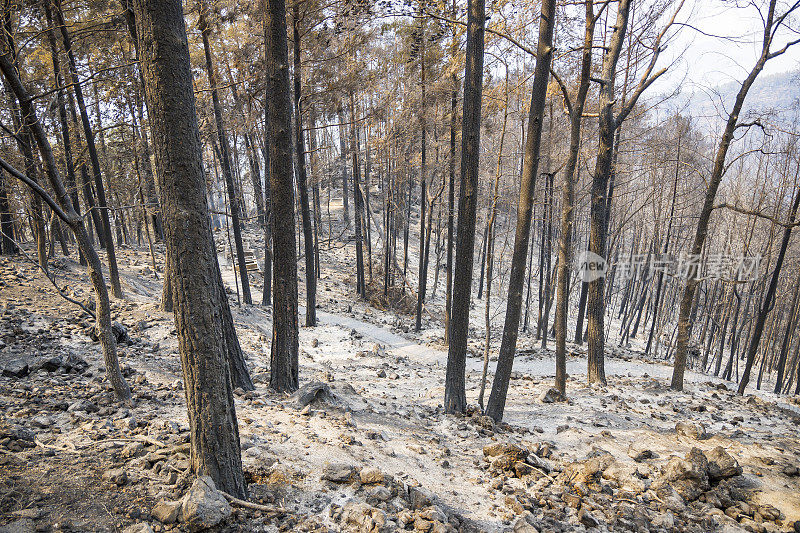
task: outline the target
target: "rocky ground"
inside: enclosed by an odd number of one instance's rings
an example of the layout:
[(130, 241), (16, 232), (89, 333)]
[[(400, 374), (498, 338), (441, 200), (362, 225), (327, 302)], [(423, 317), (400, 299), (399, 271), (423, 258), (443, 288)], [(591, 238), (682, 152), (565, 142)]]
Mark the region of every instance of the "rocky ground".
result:
[[(410, 317), (354, 301), (348, 247), (332, 246), (323, 252), (324, 272), (319, 284), (319, 326), (301, 329), (301, 391), (288, 397), (267, 389), (271, 313), (257, 306), (234, 306), (234, 318), (257, 388), (251, 392), (235, 391), (250, 501), (231, 501), (206, 478), (194, 479), (188, 474), (188, 431), (173, 318), (157, 308), (161, 285), (145, 250), (122, 249), (118, 252), (126, 299), (112, 302), (124, 372), (134, 391), (135, 407), (121, 406), (112, 399), (90, 320), (79, 308), (61, 298), (36, 267), (22, 258), (0, 260), (0, 531), (190, 531), (209, 526), (218, 531), (518, 531), (800, 531), (800, 411), (796, 402), (762, 393), (739, 397), (723, 381), (689, 372), (686, 393), (675, 393), (668, 388), (669, 366), (640, 360), (631, 350), (613, 349), (607, 362), (608, 387), (585, 386), (585, 360), (580, 347), (571, 346), (567, 402), (552, 402), (553, 353), (533, 348), (534, 341), (523, 336), (510, 389), (505, 423), (496, 426), (475, 407), (463, 419), (442, 414), (445, 357), (434, 298), (420, 336), (409, 333)], [(51, 265), (60, 285), (81, 302), (92, 298), (85, 274), (75, 259), (58, 257)], [(468, 363), (468, 398), (476, 398), (482, 361), (473, 355)], [(478, 355), (483, 332), (475, 329), (470, 351)], [(234, 287), (233, 271), (223, 262), (224, 279)], [(254, 300), (260, 301), (259, 282), (254, 278)]]

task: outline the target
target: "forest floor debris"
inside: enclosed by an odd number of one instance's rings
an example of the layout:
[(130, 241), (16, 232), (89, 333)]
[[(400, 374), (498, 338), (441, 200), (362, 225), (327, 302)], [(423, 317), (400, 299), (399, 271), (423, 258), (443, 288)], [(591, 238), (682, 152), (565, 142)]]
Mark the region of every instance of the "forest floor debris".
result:
[[(327, 250), (324, 262), (343, 266), (323, 274), (318, 295), (320, 326), (301, 329), (301, 391), (291, 398), (268, 390), (270, 312), (259, 307), (233, 307), (234, 318), (257, 390), (235, 394), (251, 507), (242, 506), (189, 476), (188, 430), (173, 318), (158, 309), (161, 282), (154, 277), (144, 252), (122, 248), (118, 253), (127, 299), (113, 301), (123, 373), (133, 386), (135, 405), (129, 408), (113, 401), (90, 317), (59, 297), (37, 269), (22, 259), (0, 259), (0, 369), (0, 531), (186, 531), (213, 524), (218, 531), (644, 531), (800, 531), (800, 412), (797, 404), (764, 392), (739, 397), (721, 380), (688, 372), (686, 393), (668, 389), (669, 368), (657, 361), (641, 361), (634, 352), (620, 348), (606, 361), (609, 385), (600, 387), (584, 384), (585, 362), (578, 347), (571, 346), (566, 402), (552, 394), (553, 356), (523, 337), (510, 388), (505, 423), (495, 424), (475, 407), (462, 419), (442, 414), (444, 353), (434, 321), (421, 335), (410, 335), (407, 320), (352, 300), (345, 273), (345, 251)], [(60, 280), (69, 279), (70, 295), (87, 302), (92, 293), (78, 262), (61, 257), (52, 265)], [(476, 350), (468, 365), (467, 390), (473, 398), (479, 386), (481, 361)], [(231, 269), (223, 265), (228, 283), (233, 283)]]

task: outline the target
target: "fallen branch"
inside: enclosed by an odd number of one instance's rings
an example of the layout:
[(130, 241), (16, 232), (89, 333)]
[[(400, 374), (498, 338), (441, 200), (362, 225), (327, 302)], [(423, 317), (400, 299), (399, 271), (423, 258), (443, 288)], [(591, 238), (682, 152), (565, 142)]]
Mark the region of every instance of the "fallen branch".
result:
[(38, 438), (34, 438), (34, 443), (38, 446), (47, 449), (64, 452), (79, 453), (79, 451), (72, 442), (68, 442), (69, 447), (61, 447), (42, 443)]
[(254, 503), (239, 499), (221, 490), (219, 492), (228, 500), (231, 505), (271, 513), (287, 514), (290, 512), (283, 507), (268, 506)]
[(535, 466), (528, 464), (527, 466), (531, 467), (533, 470), (539, 473), (543, 476), (547, 478), (552, 482), (555, 483), (555, 478), (550, 475), (543, 470)]

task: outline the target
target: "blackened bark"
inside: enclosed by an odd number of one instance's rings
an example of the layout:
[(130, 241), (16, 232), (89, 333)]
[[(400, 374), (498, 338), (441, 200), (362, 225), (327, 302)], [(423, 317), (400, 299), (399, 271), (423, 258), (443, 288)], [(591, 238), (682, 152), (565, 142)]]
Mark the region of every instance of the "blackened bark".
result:
[(4, 255), (13, 255), (17, 253), (18, 249), (15, 240), (14, 221), (8, 201), (8, 187), (4, 173), (0, 169), (0, 232), (3, 232), (0, 236), (0, 252)]
[(295, 225), (291, 135), (291, 112), (285, 0), (264, 0), (267, 50), (267, 84), (269, 125), (269, 166), (274, 253), (273, 274), (273, 336), (272, 341), (270, 387), (278, 391), (292, 391), (297, 389), (299, 384), (298, 353), (299, 349), (297, 308), (298, 304)]
[[(80, 212), (80, 205), (72, 155), (72, 150), (66, 106), (64, 95), (64, 78), (62, 74), (56, 37), (53, 25), (53, 19), (49, 0), (44, 5), (48, 28), (47, 32), (55, 82), (58, 88), (56, 92), (62, 143), (64, 152), (66, 185), (69, 192), (73, 206), (76, 212)], [(87, 264), (81, 252), (79, 261), (83, 265)]]
[(309, 206), (309, 199), (307, 181), (305, 145), (302, 117), (302, 111), (301, 92), (302, 88), (301, 77), (301, 66), (300, 19), (299, 4), (295, 2), (293, 8), (292, 26), (293, 36), (294, 88), (295, 138), (296, 155), (298, 167), (297, 172), (305, 255), (306, 305), (306, 326), (316, 326), (316, 280), (313, 231)]
[(451, 82), (453, 86), (451, 96), (450, 123), (450, 150), (448, 164), (448, 196), (446, 260), (446, 282), (445, 329), (445, 344), (449, 345), (450, 337), (450, 332), (452, 297), (453, 254), (454, 236), (454, 205), (456, 142), (456, 126), (458, 86), (457, 75), (453, 74)]
[(114, 243), (111, 234), (111, 228), (109, 212), (105, 194), (105, 190), (93, 133), (86, 108), (70, 38), (61, 8), (60, 0), (54, 2), (56, 21), (60, 27), (64, 48), (66, 52), (75, 97), (79, 110), (89, 157), (93, 172), (97, 202), (103, 227), (112, 292), (115, 298), (122, 298), (123, 296), (116, 259)]
[(252, 300), (241, 232), (241, 214), (239, 200), (234, 182), (230, 159), (228, 140), (222, 116), (222, 111), (217, 84), (217, 78), (211, 54), (210, 39), (210, 29), (205, 18), (203, 2), (198, 1), (198, 9), (199, 13), (198, 26), (201, 31), (205, 56), (205, 64), (211, 90), (212, 101), (219, 147), (222, 170), (226, 185), (231, 217), (230, 226), (232, 226), (237, 257), (237, 263), (241, 282), (242, 294), (245, 304), (252, 304)]
[(345, 120), (343, 108), (340, 102), (337, 111), (337, 115), (339, 122), (338, 132), (340, 148), (340, 159), (342, 179), (343, 218), (344, 217), (345, 226), (349, 228), (350, 222), (348, 181), (347, 164)]
[[(711, 175), (708, 181), (704, 203), (699, 216), (691, 254), (699, 257), (705, 241), (717, 191), (726, 169), (726, 161), (727, 153), (734, 136), (745, 99), (751, 87), (769, 59), (774, 28), (776, 0), (771, 0), (769, 6), (763, 33), (761, 54), (755, 65), (741, 85), (728, 118), (716, 152)], [(691, 327), (690, 315), (693, 301), (698, 282), (697, 278), (692, 275), (686, 282), (679, 306), (678, 328), (675, 358), (671, 388), (679, 391), (683, 390), (683, 384)]]
[(483, 76), (485, 19), (485, 0), (468, 0), (467, 44), (464, 91), (461, 168), (456, 259), (455, 263), (451, 312), (448, 359), (446, 373), (444, 407), (446, 413), (464, 413), (466, 409), (465, 374), (467, 342), (473, 268), (479, 159), (481, 103)]
[[(316, 279), (320, 278), (319, 235), (321, 224), (321, 212), (319, 182), (319, 178), (312, 177), (312, 194), (314, 226), (314, 241), (313, 245), (314, 253), (314, 260)], [(318, 163), (316, 136), (316, 115), (312, 114), (310, 122), (311, 126), (309, 133), (309, 149), (310, 153), (309, 166), (312, 176), (319, 176), (320, 170)]]
[(789, 310), (789, 314), (779, 355), (779, 359), (777, 363), (777, 375), (775, 385), (773, 392), (776, 394), (780, 393), (784, 384), (784, 378), (786, 367), (787, 357), (791, 342), (791, 334), (796, 325), (798, 296), (800, 296), (800, 273), (796, 281), (791, 304)]
[[(99, 209), (97, 209), (93, 190), (86, 165), (85, 158), (78, 158), (78, 173), (80, 177), (80, 187), (83, 195), (84, 205), (90, 212), (91, 223), (87, 227), (90, 242), (93, 244), (92, 228), (94, 228), (100, 248), (105, 248), (105, 237), (102, 220)], [(67, 100), (69, 105), (70, 119), (74, 127), (76, 138), (80, 145), (80, 127), (78, 121), (76, 108), (72, 92), (67, 91)]]
[(136, 0), (135, 4), (141, 66), (144, 78), (164, 212), (165, 241), (172, 258), (170, 282), (173, 288), (175, 315), (190, 424), (192, 471), (197, 475), (210, 475), (220, 489), (240, 498), (246, 497), (247, 491), (242, 468), (237, 419), (233, 399), (233, 388), (227, 357), (229, 339), (225, 336), (224, 319), (229, 310), (227, 300), (222, 298), (223, 290), (210, 223), (198, 125), (196, 117), (188, 43), (181, 2), (177, 0)]
[(566, 394), (566, 341), (567, 315), (569, 300), (568, 282), (569, 272), (572, 261), (572, 240), (575, 205), (575, 172), (580, 148), (581, 128), (581, 121), (588, 92), (591, 69), (595, 22), (592, 0), (585, 0), (585, 26), (579, 85), (577, 94), (570, 110), (570, 140), (569, 153), (564, 172), (564, 181), (562, 191), (561, 233), (559, 243), (557, 277), (557, 297), (555, 317), (556, 368), (555, 385), (563, 398)]
[[(26, 175), (32, 179), (37, 181), (37, 170), (33, 152), (33, 137), (31, 131), (31, 119), (24, 111), (25, 105), (14, 92), (13, 87), (8, 86), (8, 92), (13, 95), (11, 99), (11, 112), (14, 129), (20, 133), (15, 136), (18, 147), (23, 157)], [(48, 272), (48, 262), (44, 216), (41, 200), (37, 194), (29, 189), (30, 210), (32, 230), (36, 245), (37, 259), (44, 271)], [(6, 48), (10, 63), (19, 78), (16, 49), (11, 26), (10, 11), (6, 11), (3, 15), (0, 42)], [(11, 80), (7, 80), (7, 85), (11, 84)]]
[[(49, 205), (69, 225), (75, 236), (79, 247), (87, 260), (87, 270), (95, 292), (96, 310), (96, 327), (102, 350), (107, 377), (118, 399), (127, 402), (131, 401), (131, 392), (120, 370), (116, 350), (116, 344), (111, 325), (111, 308), (99, 257), (89, 242), (82, 218), (73, 208), (69, 195), (59, 175), (52, 149), (46, 134), (37, 117), (29, 93), (20, 80), (15, 68), (9, 60), (9, 54), (0, 49), (0, 69), (18, 101), (23, 114), (27, 119), (29, 130), (39, 149), (51, 187), (55, 191), (56, 199)], [(4, 165), (6, 171), (11, 172), (11, 168)], [(37, 186), (35, 181), (31, 179), (31, 184)]]
[(420, 18), (421, 43), (420, 48), (421, 102), (420, 114), (421, 144), (420, 185), (420, 221), (419, 244), (418, 289), (416, 310), (415, 331), (420, 332), (423, 304), (427, 286), (427, 270), (426, 266), (429, 252), (425, 236), (425, 230), (426, 216), (432, 216), (426, 213), (427, 197), (426, 166), (426, 141), (425, 100), (426, 96), (425, 77), (425, 42), (424, 19)]
[(351, 128), (350, 126), (350, 149), (352, 157), (353, 194), (354, 198), (355, 214), (354, 218), (355, 224), (356, 256), (356, 269), (357, 285), (356, 283), (357, 294), (362, 298), (366, 298), (365, 274), (364, 269), (363, 244), (363, 236), (364, 232), (362, 226), (364, 209), (360, 186), (361, 178), (360, 174), (359, 151), (359, 145), (357, 137), (356, 114), (354, 96), (351, 91), (350, 96)]
[(262, 294), (262, 305), (266, 306), (271, 304), (272, 284), (272, 270), (273, 266), (272, 255), (272, 224), (271, 207), (270, 166), (269, 150), (266, 148), (269, 143), (268, 113), (265, 109), (264, 117), (265, 133), (265, 143), (262, 149), (262, 154), (264, 161), (265, 176), (264, 203), (265, 214), (264, 219), (264, 251), (265, 255), (264, 262), (264, 284)]
[(529, 242), (533, 198), (540, 153), (542, 127), (549, 75), (553, 52), (552, 42), (555, 23), (555, 0), (543, 0), (542, 4), (537, 51), (537, 58), (533, 82), (524, 163), (517, 212), (517, 223), (508, 288), (508, 300), (503, 333), (493, 385), (487, 406), (486, 414), (496, 421), (502, 420), (519, 330), (522, 299)]
[[(615, 134), (618, 127), (618, 121), (614, 114), (614, 107), (616, 103), (615, 88), (616, 67), (626, 35), (630, 9), (630, 0), (621, 0), (617, 8), (616, 22), (608, 51), (603, 61), (599, 119), (598, 134), (598, 153), (593, 174), (591, 190), (591, 210), (589, 250), (605, 259), (607, 254), (607, 238), (609, 194), (609, 183), (612, 178), (614, 155)], [(588, 332), (587, 353), (588, 367), (587, 371), (589, 383), (606, 384), (604, 364), (605, 334), (605, 277), (601, 276), (587, 285), (587, 312)]]
[[(774, 306), (774, 300), (780, 274), (790, 239), (793, 226), (800, 202), (800, 188), (795, 193), (795, 195), (788, 220), (788, 224), (784, 229), (782, 240), (770, 282), (757, 316), (747, 353), (746, 364), (737, 391), (739, 395), (743, 394), (749, 382), (751, 370), (757, 353), (767, 316)], [(767, 357), (766, 350), (763, 357)]]
[[(662, 252), (665, 256), (668, 250), (677, 196), (677, 184), (679, 175), (681, 151), (681, 138), (680, 123), (678, 123), (678, 131), (676, 164), (671, 203), (670, 212), (667, 224), (667, 230)], [(645, 351), (646, 355), (650, 353), (657, 324), (657, 320), (660, 308), (661, 295), (664, 278), (664, 273), (661, 269), (658, 274), (654, 303), (653, 302), (652, 322)], [(724, 346), (724, 331), (723, 329), (722, 342), (722, 346)]]

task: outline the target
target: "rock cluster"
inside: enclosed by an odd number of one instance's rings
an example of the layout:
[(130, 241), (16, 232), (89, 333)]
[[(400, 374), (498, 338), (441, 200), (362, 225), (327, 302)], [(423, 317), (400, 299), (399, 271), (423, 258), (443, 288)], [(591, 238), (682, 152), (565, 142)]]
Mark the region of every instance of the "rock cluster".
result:
[(357, 468), (346, 464), (328, 464), (323, 468), (322, 479), (336, 485), (352, 484), (355, 491), (355, 497), (343, 505), (331, 504), (329, 510), (329, 516), (337, 523), (341, 525), (343, 531), (355, 533), (385, 533), (397, 531), (414, 531), (430, 533), (454, 533), (458, 531), (470, 532), (479, 530), (457, 514), (447, 511), (436, 499), (433, 495), (415, 483), (402, 482), (374, 467)]
[(528, 446), (513, 442), (495, 442), (483, 448), (485, 470), (493, 477), (488, 482), (491, 490), (505, 495), (506, 505), (516, 516), (512, 521), (514, 533), (530, 533), (542, 531), (620, 530), (629, 531), (705, 531), (721, 529), (761, 532), (780, 531), (793, 525), (784, 523), (785, 517), (773, 506), (755, 504), (742, 476), (742, 469), (735, 458), (720, 446), (707, 451), (694, 447), (683, 457), (671, 456), (660, 469), (649, 462), (658, 455), (641, 445), (632, 446), (630, 454), (634, 462), (621, 462), (610, 454), (598, 450), (582, 461), (564, 462), (551, 455), (551, 449), (542, 445)]
[(159, 501), (151, 512), (154, 518), (165, 524), (179, 522), (183, 524), (191, 531), (199, 531), (216, 526), (232, 514), (232, 509), (225, 497), (218, 491), (212, 479), (207, 476), (201, 476), (196, 479), (189, 490), (182, 499), (175, 501), (164, 499)]

